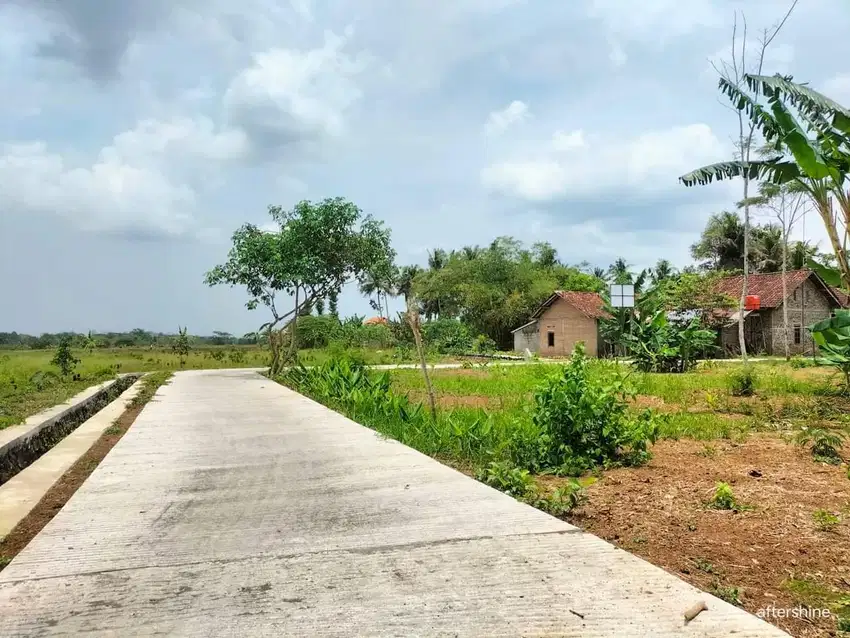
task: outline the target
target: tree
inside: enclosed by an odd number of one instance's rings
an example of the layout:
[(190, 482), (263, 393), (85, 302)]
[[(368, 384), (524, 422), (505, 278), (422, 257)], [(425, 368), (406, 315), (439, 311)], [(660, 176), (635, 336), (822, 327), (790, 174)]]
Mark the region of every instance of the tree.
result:
[[(484, 334), (502, 347), (511, 347), (513, 343), (510, 331), (527, 321), (536, 308), (557, 290), (602, 291), (605, 284), (591, 274), (557, 263), (551, 266), (551, 260), (542, 260), (550, 265), (543, 266), (534, 246), (530, 249), (512, 237), (499, 237), (479, 252), (476, 258), (470, 259), (461, 251), (450, 255), (436, 268), (431, 268), (413, 277), (413, 291), (421, 304), (421, 311), (429, 321), (436, 316), (445, 319), (458, 318), (467, 324), (475, 335)], [(438, 249), (435, 254), (446, 254)]]
[[(421, 267), (417, 265), (409, 265), (400, 268), (396, 280), (396, 292), (404, 298), (406, 308), (408, 305), (408, 301), (411, 295), (415, 280), (423, 271)], [(468, 255), (466, 258), (469, 259)]]
[(545, 268), (550, 268), (558, 265), (557, 250), (548, 242), (537, 242), (532, 247), (535, 260), (538, 266)]
[(74, 357), (72, 350), (72, 335), (66, 334), (61, 337), (55, 353), (50, 363), (59, 368), (62, 375), (66, 377), (72, 373), (80, 360)]
[(711, 215), (701, 235), (700, 240), (691, 246), (691, 256), (696, 260), (702, 262), (701, 267), (708, 270), (743, 270), (744, 256), (744, 226), (740, 218), (736, 213), (725, 211), (718, 214)]
[(654, 284), (674, 278), (678, 274), (675, 268), (669, 260), (663, 258), (658, 260), (655, 266), (651, 271), (651, 275), (652, 283)]
[(325, 302), (324, 298), (317, 298), (314, 305), (316, 312), (318, 316), (323, 316), (325, 308)]
[[(317, 202), (301, 201), (290, 212), (278, 206), (269, 206), (269, 213), (278, 226), (278, 231), (267, 232), (252, 224), (244, 224), (233, 235), (233, 245), (224, 264), (216, 266), (205, 275), (207, 285), (227, 284), (245, 286), (250, 297), (246, 305), (250, 310), (264, 304), (273, 317), (259, 329), (268, 333), (272, 353), (271, 374), (277, 374), (282, 364), (282, 334), (272, 336), (275, 328), (285, 321), (290, 347), (287, 359), (295, 358), (297, 351), (297, 318), (304, 308), (311, 307), (316, 299), (338, 293), (345, 283), (382, 264), (392, 264), (394, 253), (390, 245), (390, 233), (381, 223), (366, 215), (354, 204), (342, 198), (333, 198)], [(290, 298), (291, 308), (285, 312), (277, 308), (282, 293)]]
[(91, 330), (89, 330), (85, 338), (84, 343), (84, 347), (90, 354), (97, 346), (97, 342)]
[[(732, 62), (722, 61), (714, 67), (720, 77), (720, 83), (732, 88), (740, 93), (744, 88), (748, 71), (747, 49), (748, 32), (746, 20), (742, 15), (743, 32), (739, 49), (736, 12), (732, 35)], [(747, 293), (749, 266), (749, 235), (750, 219), (749, 188), (752, 177), (749, 172), (745, 171), (741, 175), (742, 179), (744, 223), (743, 230), (743, 269), (742, 288), (739, 301), (738, 320), (739, 343), (743, 360), (747, 361), (744, 326), (745, 322), (744, 306)], [(738, 130), (737, 147), (739, 165), (744, 166), (750, 163), (754, 142), (754, 136), (759, 126), (752, 118), (747, 122), (741, 108), (733, 109), (737, 120)], [(764, 30), (757, 49), (756, 66), (756, 74), (762, 74), (767, 48), (776, 37), (795, 8), (798, 0), (794, 0), (779, 23), (772, 28)], [(753, 103), (757, 104), (760, 95), (757, 91), (751, 98)]]
[(331, 290), (328, 295), (329, 313), (332, 316), (337, 318), (339, 317), (338, 308), (338, 292), (334, 290)]
[(178, 326), (178, 333), (172, 345), (172, 349), (178, 356), (181, 369), (185, 367), (186, 360), (188, 356), (190, 348), (189, 338), (187, 330), (187, 327), (182, 327)]

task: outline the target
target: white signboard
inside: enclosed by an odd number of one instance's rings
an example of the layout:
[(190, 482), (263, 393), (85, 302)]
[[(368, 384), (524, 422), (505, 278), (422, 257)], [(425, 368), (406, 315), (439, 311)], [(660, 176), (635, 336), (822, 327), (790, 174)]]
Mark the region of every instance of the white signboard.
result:
[(610, 298), (612, 307), (617, 308), (630, 308), (634, 307), (634, 285), (630, 284), (612, 284), (610, 287)]

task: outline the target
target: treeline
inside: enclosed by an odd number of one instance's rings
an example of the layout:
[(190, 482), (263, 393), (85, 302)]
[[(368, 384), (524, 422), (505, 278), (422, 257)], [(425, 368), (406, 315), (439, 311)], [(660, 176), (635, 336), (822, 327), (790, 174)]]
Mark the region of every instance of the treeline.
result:
[[(175, 334), (148, 331), (141, 329), (134, 329), (128, 332), (114, 332), (98, 333), (90, 332), (86, 334), (70, 332), (46, 333), (36, 336), (14, 332), (0, 332), (0, 348), (11, 349), (45, 349), (57, 347), (64, 337), (70, 338), (71, 347), (92, 349), (97, 348), (136, 347), (171, 347), (179, 335)], [(212, 335), (191, 336), (192, 342), (198, 345), (220, 346), (235, 345), (254, 345), (258, 343), (257, 333), (250, 333), (237, 337), (227, 332), (214, 331)]]

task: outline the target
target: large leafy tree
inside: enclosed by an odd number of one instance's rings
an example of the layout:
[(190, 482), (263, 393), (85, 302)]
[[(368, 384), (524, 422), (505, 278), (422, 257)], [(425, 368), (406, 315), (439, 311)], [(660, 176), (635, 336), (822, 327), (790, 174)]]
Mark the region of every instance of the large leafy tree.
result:
[(725, 211), (718, 214), (711, 215), (698, 241), (691, 246), (691, 256), (700, 263), (701, 267), (707, 270), (742, 270), (744, 259), (744, 224), (738, 215), (733, 212)]
[(446, 256), (439, 268), (432, 267), (413, 276), (413, 288), (426, 316), (435, 314), (435, 307), (439, 301), (439, 317), (444, 318), (457, 318), (467, 323), (474, 332), (486, 335), (504, 347), (511, 346), (510, 330), (526, 322), (533, 311), (557, 289), (602, 292), (605, 283), (593, 275), (559, 263), (553, 249), (549, 245), (539, 244), (528, 248), (514, 238), (501, 236), (485, 248), (478, 249), (472, 259), (465, 250), (455, 252), (433, 251)]
[[(745, 177), (779, 185), (790, 184), (806, 194), (823, 221), (836, 261), (841, 281), (846, 289), (850, 289), (850, 266), (847, 255), (850, 223), (850, 110), (803, 84), (795, 83), (791, 77), (754, 75), (746, 75), (746, 89), (721, 79), (720, 87), (738, 111), (744, 113), (757, 128), (774, 152), (774, 157), (749, 161), (731, 161), (705, 166), (680, 177), (684, 185), (707, 184), (717, 180)], [(764, 106), (758, 103), (758, 95), (763, 95), (768, 102)]]
[[(265, 231), (252, 224), (245, 224), (234, 232), (227, 261), (206, 273), (205, 282), (211, 286), (223, 284), (245, 287), (250, 295), (246, 305), (250, 310), (264, 304), (273, 317), (260, 328), (267, 332), (272, 352), (271, 373), (277, 372), (283, 361), (281, 350), (281, 329), (275, 330), (283, 321), (288, 323), (291, 356), (295, 356), (297, 317), (320, 299), (337, 293), (345, 283), (382, 264), (390, 264), (394, 256), (390, 243), (390, 232), (381, 223), (366, 215), (354, 204), (342, 198), (329, 198), (319, 202), (301, 201), (290, 211), (277, 206), (269, 206), (269, 213), (278, 226), (277, 231)], [(285, 300), (280, 297), (288, 299), (288, 310), (281, 309)]]

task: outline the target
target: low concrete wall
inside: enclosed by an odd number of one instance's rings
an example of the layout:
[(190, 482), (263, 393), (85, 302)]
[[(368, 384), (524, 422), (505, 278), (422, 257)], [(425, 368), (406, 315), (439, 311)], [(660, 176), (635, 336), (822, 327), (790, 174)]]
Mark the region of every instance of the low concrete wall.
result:
[(0, 446), (0, 486), (31, 464), (75, 429), (111, 402), (134, 383), (142, 375), (138, 374), (119, 375), (114, 381), (102, 385), (94, 392), (82, 400), (34, 425), (26, 428), (17, 436), (8, 440)]

